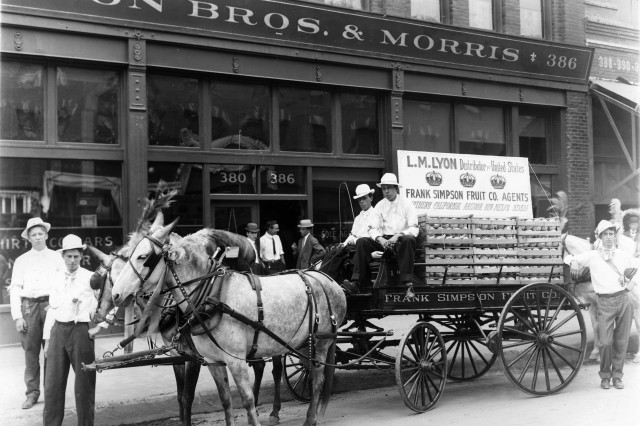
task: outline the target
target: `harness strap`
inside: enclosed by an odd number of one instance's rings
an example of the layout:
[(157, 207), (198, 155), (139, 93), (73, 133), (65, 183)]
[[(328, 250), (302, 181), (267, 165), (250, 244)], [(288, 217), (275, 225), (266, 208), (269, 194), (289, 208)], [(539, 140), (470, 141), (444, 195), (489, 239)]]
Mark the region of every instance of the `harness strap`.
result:
[[(248, 278), (252, 288), (255, 290), (257, 298), (257, 302), (258, 324), (264, 326), (264, 311), (263, 304), (261, 296), (261, 288), (262, 290), (260, 279), (251, 272), (247, 272), (249, 273), (244, 273)], [(258, 348), (258, 344), (257, 344), (260, 331), (255, 327), (254, 332), (252, 347), (247, 356), (248, 361), (253, 359)]]
[(310, 357), (315, 367), (317, 365), (316, 358), (316, 335), (318, 328), (320, 319), (316, 300), (308, 280), (303, 272), (299, 270), (295, 270), (303, 281), (306, 287), (307, 296), (310, 304), (312, 301), (313, 310), (309, 317), (309, 329), (308, 340)]
[(330, 318), (331, 322), (332, 333), (336, 333), (338, 328), (337, 323), (336, 317), (333, 313), (333, 311), (330, 299), (325, 287), (321, 281), (311, 275), (307, 272), (304, 272), (304, 275), (312, 278), (319, 286), (323, 291), (326, 300)]

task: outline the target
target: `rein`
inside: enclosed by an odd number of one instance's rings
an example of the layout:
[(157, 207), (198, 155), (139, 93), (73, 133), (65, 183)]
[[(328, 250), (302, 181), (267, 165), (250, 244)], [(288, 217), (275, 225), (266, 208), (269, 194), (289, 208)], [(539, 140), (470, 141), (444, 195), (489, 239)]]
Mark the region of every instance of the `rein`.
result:
[(106, 265), (101, 262), (99, 268), (93, 273), (104, 277), (103, 282), (101, 286), (98, 298), (99, 303), (94, 313), (94, 322), (98, 323), (105, 322), (116, 327), (122, 325), (123, 320), (115, 316), (115, 314), (107, 314), (105, 318), (100, 312), (102, 300), (103, 300), (107, 279), (113, 289), (112, 267), (114, 262), (119, 259), (127, 263), (128, 258), (117, 252), (112, 252), (110, 255), (111, 257), (109, 261)]

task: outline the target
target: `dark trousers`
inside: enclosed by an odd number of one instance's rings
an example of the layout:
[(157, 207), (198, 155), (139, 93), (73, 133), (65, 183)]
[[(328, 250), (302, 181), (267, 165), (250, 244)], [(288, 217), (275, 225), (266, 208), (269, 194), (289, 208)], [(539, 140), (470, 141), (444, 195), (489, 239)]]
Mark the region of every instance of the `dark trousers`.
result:
[(25, 368), (24, 379), (26, 386), (26, 395), (33, 397), (37, 400), (40, 395), (40, 353), (43, 343), (42, 339), (44, 322), (46, 317), (46, 309), (48, 302), (37, 302), (23, 298), (21, 304), (22, 315), (27, 327), (26, 332), (20, 333), (21, 345), (25, 352)]
[(273, 262), (265, 262), (265, 268), (263, 269), (264, 275), (271, 275), (286, 270), (286, 266), (281, 260), (277, 260)]
[[(373, 259), (371, 254), (375, 251), (383, 251), (382, 245), (370, 238), (358, 238), (356, 242), (356, 252), (353, 259), (354, 269), (352, 276), (352, 280), (367, 284), (371, 281), (369, 265)], [(396, 254), (400, 276), (400, 280), (404, 282), (413, 280), (413, 272), (416, 243), (416, 238), (411, 235), (403, 235), (397, 241), (394, 250)], [(385, 234), (384, 239), (390, 239), (392, 235), (386, 236)]]
[(45, 403), (43, 415), (43, 426), (58, 426), (62, 424), (64, 416), (65, 394), (70, 365), (73, 369), (75, 374), (74, 392), (77, 416), (79, 426), (92, 426), (94, 422), (96, 371), (82, 371), (82, 363), (88, 364), (94, 361), (94, 341), (88, 336), (88, 323), (62, 323), (56, 322), (52, 328), (47, 357), (47, 366), (45, 378)]
[(598, 296), (597, 303), (597, 320), (599, 332), (600, 354), (601, 359), (599, 376), (602, 378), (621, 378), (623, 375), (623, 369), (627, 348), (629, 335), (632, 322), (632, 316), (633, 308), (629, 300), (627, 291), (613, 297), (608, 297)]

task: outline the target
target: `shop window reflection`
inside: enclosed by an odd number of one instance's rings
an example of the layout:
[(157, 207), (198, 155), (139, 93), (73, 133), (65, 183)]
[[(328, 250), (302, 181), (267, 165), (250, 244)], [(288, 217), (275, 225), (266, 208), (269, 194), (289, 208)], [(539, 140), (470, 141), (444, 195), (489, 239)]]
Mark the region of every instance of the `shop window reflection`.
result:
[(170, 76), (148, 75), (147, 81), (148, 111), (148, 131), (149, 145), (175, 146), (196, 148), (201, 146), (199, 131), (199, 109), (198, 80), (193, 78), (186, 78)]
[(279, 88), (279, 102), (280, 142), (281, 150), (286, 151), (311, 152), (332, 152), (331, 135), (331, 97), (329, 92), (324, 91), (293, 88)]
[(56, 72), (57, 96), (57, 137), (60, 142), (77, 142), (107, 144), (118, 144), (118, 124), (119, 94), (120, 90), (118, 74), (114, 71), (103, 71), (82, 69), (67, 67), (57, 67)]
[(372, 95), (350, 93), (340, 94), (341, 112), (341, 117), (343, 149), (344, 153), (355, 154), (371, 154), (375, 155), (379, 154), (378, 104), (378, 98)]
[[(160, 180), (164, 182), (163, 187), (169, 189), (176, 189), (178, 194), (174, 201), (165, 212), (165, 224), (180, 217), (178, 226), (182, 229), (186, 226), (203, 226), (203, 209), (202, 164), (158, 162), (148, 162), (148, 190), (150, 195), (157, 191)], [(197, 228), (190, 228), (189, 231), (193, 230), (197, 230)]]
[(404, 149), (418, 151), (443, 152), (451, 152), (450, 143), (451, 109), (451, 105), (447, 103), (425, 102), (410, 100), (405, 100), (403, 104), (404, 116), (404, 124), (403, 133)]
[(464, 105), (460, 104), (455, 106), (455, 116), (456, 132), (459, 143), (459, 153), (468, 154), (502, 156), (506, 155), (506, 144), (504, 132), (504, 115), (503, 108), (472, 105)]
[(7, 140), (35, 140), (40, 141), (44, 140), (43, 131), (44, 92), (43, 79), (45, 74), (43, 66), (15, 62), (3, 61), (1, 69), (1, 91), (0, 130), (1, 138)]
[(224, 82), (212, 82), (210, 88), (212, 108), (211, 127), (211, 148), (267, 150), (270, 144), (269, 129), (270, 105), (270, 91), (268, 86), (251, 84), (243, 84)]
[(519, 115), (519, 142), (520, 156), (528, 158), (531, 164), (548, 164), (547, 135), (547, 121), (544, 116), (540, 116), (525, 114), (527, 115)]

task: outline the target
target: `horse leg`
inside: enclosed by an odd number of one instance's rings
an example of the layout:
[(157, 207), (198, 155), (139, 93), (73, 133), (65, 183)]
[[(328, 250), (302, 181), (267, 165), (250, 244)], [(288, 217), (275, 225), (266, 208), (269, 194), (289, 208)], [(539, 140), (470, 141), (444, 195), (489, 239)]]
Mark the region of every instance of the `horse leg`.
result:
[(273, 366), (274, 392), (274, 398), (272, 411), (269, 417), (269, 425), (275, 425), (279, 423), (279, 412), (281, 408), (281, 400), (280, 396), (281, 388), (281, 382), (283, 370), (283, 365), (282, 356), (274, 356), (272, 359)]
[(228, 426), (235, 426), (235, 420), (232, 403), (232, 398), (229, 384), (227, 371), (225, 366), (207, 366), (213, 378), (217, 388), (219, 397), (225, 416), (225, 424)]
[(264, 371), (266, 364), (266, 362), (262, 360), (254, 362), (251, 362), (254, 372), (254, 382), (253, 391), (254, 399), (256, 407), (258, 406), (259, 402), (259, 394), (261, 383), (263, 377)]
[(179, 404), (179, 418), (181, 423), (184, 423), (185, 419), (184, 415), (183, 398), (183, 391), (185, 387), (185, 364), (180, 364), (178, 365), (173, 365), (174, 374), (176, 382), (177, 395), (177, 399)]
[(249, 425), (254, 426), (260, 426), (250, 382), (246, 361), (237, 359), (231, 356), (227, 356), (225, 360), (231, 372), (242, 400), (243, 406), (247, 412), (247, 417)]
[(182, 396), (180, 404), (181, 408), (181, 414), (180, 418), (185, 426), (191, 426), (192, 407), (194, 399), (196, 387), (198, 380), (201, 366), (198, 362), (192, 361), (185, 361), (184, 368), (184, 379)]
[[(307, 416), (305, 421), (304, 426), (313, 426), (317, 425), (318, 415), (318, 411), (320, 404), (320, 397), (322, 392), (325, 376), (324, 378), (325, 366), (319, 362), (315, 367), (311, 361), (309, 365), (312, 380), (311, 385), (311, 401), (307, 412)], [(316, 359), (322, 362), (326, 362), (328, 350), (332, 342), (328, 339), (320, 339), (316, 347)]]

